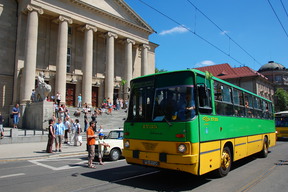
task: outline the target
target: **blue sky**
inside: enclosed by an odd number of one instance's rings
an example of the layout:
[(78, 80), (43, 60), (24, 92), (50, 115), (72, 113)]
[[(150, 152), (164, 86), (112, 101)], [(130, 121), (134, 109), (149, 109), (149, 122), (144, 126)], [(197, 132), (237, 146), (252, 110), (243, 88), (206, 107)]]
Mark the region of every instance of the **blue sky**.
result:
[[(268, 0), (167, 0), (125, 0), (127, 4), (151, 26), (157, 33), (152, 34), (149, 39), (152, 42), (160, 45), (156, 50), (156, 68), (171, 71), (217, 64), (228, 63), (233, 67), (247, 66), (257, 71), (263, 65), (272, 60), (287, 67), (288, 65), (288, 38), (272, 10)], [(288, 31), (288, 16), (284, 10), (288, 11), (288, 0), (270, 0), (270, 1), (280, 20), (287, 33)], [(202, 12), (221, 28), (221, 31), (200, 13)], [(142, 3), (148, 4), (159, 12)], [(234, 42), (241, 46), (245, 51), (240, 48)], [(199, 10), (192, 6), (195, 5)], [(167, 16), (164, 16), (160, 12)]]

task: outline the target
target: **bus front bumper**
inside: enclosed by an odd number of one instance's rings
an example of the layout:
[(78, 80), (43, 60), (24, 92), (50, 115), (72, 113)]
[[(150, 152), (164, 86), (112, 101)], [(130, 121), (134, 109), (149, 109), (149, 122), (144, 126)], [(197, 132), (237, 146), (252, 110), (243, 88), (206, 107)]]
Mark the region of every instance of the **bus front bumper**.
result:
[(198, 162), (198, 155), (194, 155), (172, 154), (161, 153), (151, 152), (146, 152), (142, 151), (134, 150), (123, 149), (123, 155), (126, 159), (127, 163), (143, 165), (156, 167), (163, 168), (178, 170), (189, 172), (195, 174), (196, 174), (197, 169), (196, 169)]

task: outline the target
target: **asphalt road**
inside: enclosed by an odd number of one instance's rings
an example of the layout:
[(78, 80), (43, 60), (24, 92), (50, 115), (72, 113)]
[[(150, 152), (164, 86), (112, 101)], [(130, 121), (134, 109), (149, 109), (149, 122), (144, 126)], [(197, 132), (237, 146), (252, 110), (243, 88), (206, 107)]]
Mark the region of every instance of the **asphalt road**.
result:
[(41, 191), (73, 191), (77, 192), (112, 191), (122, 192), (133, 191), (182, 191), (211, 192), (242, 192), (246, 191), (253, 192), (283, 192), (288, 190), (288, 141), (279, 141), (276, 147), (270, 148), (270, 152), (267, 158), (262, 159), (254, 156), (246, 158), (233, 164), (233, 168), (226, 178), (214, 178), (210, 175), (196, 176), (186, 173), (155, 169), (126, 164), (124, 159), (116, 162), (106, 161), (104, 166), (98, 165), (96, 169), (87, 168), (87, 160), (86, 156), (80, 156), (55, 158), (37, 159), (26, 161), (14, 161), (0, 162), (0, 191), (7, 192), (11, 191), (15, 192), (19, 191), (24, 192)]

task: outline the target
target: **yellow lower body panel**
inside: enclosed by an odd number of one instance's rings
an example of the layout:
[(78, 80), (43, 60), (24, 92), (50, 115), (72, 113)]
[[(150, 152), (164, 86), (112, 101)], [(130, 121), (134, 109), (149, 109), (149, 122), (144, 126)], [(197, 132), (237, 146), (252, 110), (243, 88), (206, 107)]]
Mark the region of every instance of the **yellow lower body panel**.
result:
[[(188, 172), (193, 174), (198, 175), (198, 159), (199, 143), (193, 144), (186, 142), (185, 143), (187, 146), (187, 151), (184, 153), (177, 153), (177, 146), (180, 144), (176, 142), (157, 142), (157, 145), (155, 145), (155, 141), (150, 142), (150, 141), (129, 140), (132, 145), (131, 149), (123, 149), (123, 155), (126, 159), (127, 163), (134, 164), (156, 167), (161, 168), (176, 170)], [(196, 154), (193, 153), (196, 152)]]

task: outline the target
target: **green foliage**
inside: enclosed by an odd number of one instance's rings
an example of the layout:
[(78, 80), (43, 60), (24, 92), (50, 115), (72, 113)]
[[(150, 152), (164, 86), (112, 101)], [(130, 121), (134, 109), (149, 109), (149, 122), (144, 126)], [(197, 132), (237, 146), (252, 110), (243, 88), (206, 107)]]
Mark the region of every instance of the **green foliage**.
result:
[(124, 86), (127, 82), (127, 80), (122, 79), (121, 81), (121, 85)]
[(286, 91), (282, 88), (278, 88), (275, 93), (276, 100), (275, 105), (276, 110), (279, 111), (285, 111), (287, 109), (288, 101), (288, 95), (287, 91)]
[(160, 69), (160, 70), (157, 68), (155, 68), (155, 73), (167, 72), (166, 71), (168, 70)]

